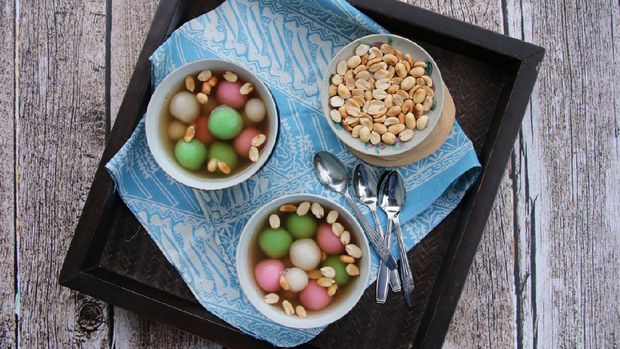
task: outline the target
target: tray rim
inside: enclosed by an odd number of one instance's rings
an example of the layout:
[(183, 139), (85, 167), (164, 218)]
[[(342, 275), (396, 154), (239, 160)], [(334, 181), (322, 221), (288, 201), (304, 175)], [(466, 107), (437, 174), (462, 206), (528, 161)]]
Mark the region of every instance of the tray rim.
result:
[[(514, 71), (514, 78), (503, 90), (479, 158), (483, 166), (480, 178), (463, 200), (463, 209), (458, 218), (457, 227), (450, 240), (414, 341), (415, 347), (432, 348), (442, 345), (494, 201), (502, 177), (489, 174), (503, 173), (518, 133), (545, 52), (543, 48), (414, 6), (393, 0), (348, 0), (362, 12), (379, 14), (395, 20), (411, 23), (423, 29), (420, 36), (433, 34), (449, 43), (470, 51), (475, 47), (505, 60)], [(162, 291), (140, 282), (104, 269), (99, 262), (110, 227), (108, 223), (115, 211), (109, 208), (124, 204), (115, 191), (113, 181), (105, 169), (105, 165), (131, 135), (146, 105), (150, 92), (150, 68), (149, 57), (186, 16), (190, 0), (170, 0), (160, 2), (136, 64), (115, 123), (95, 174), (94, 179), (59, 276), (59, 284), (160, 321), (229, 346), (238, 347), (271, 347), (268, 343), (256, 340), (224, 322), (195, 303)]]

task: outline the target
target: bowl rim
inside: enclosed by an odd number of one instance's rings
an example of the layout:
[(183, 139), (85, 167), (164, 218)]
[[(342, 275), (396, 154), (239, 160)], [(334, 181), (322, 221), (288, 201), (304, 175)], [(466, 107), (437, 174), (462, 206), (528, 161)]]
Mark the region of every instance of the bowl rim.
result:
[(434, 82), (434, 86), (444, 86), (444, 84), (441, 72), (435, 60), (424, 48), (407, 38), (395, 34), (387, 33), (381, 34), (371, 34), (356, 39), (340, 49), (332, 58), (324, 71), (323, 79), (321, 83), (321, 91), (320, 95), (322, 112), (331, 130), (336, 136), (341, 141), (349, 148), (363, 154), (378, 157), (389, 157), (402, 154), (407, 152), (414, 148), (428, 137), (436, 126), (443, 110), (444, 104), (444, 97), (442, 92), (440, 100), (438, 97), (435, 111), (433, 111), (438, 117), (429, 119), (429, 125), (427, 128), (424, 137), (404, 143), (405, 145), (395, 150), (393, 147), (389, 146), (381, 150), (377, 153), (374, 149), (370, 149), (358, 139), (353, 137), (349, 132), (339, 132), (329, 114), (331, 110), (328, 101), (327, 87), (331, 84), (330, 80), (334, 69), (337, 63), (336, 58), (343, 53), (350, 50), (362, 41), (384, 41), (385, 38), (395, 38), (415, 47), (425, 54), (433, 65), (433, 73), (436, 73), (439, 78), (439, 82)]
[[(149, 100), (145, 116), (145, 129), (148, 147), (155, 161), (166, 174), (178, 182), (196, 189), (207, 190), (218, 190), (228, 188), (244, 182), (261, 170), (269, 158), (275, 147), (279, 131), (279, 114), (275, 100), (270, 90), (260, 77), (247, 69), (233, 62), (217, 58), (205, 58), (186, 63), (170, 72), (158, 85)], [(232, 176), (213, 179), (191, 175), (191, 171), (183, 169), (172, 164), (169, 158), (164, 154), (165, 150), (163, 144), (160, 130), (161, 110), (167, 106), (167, 101), (171, 96), (173, 91), (170, 85), (174, 86), (189, 74), (193, 74), (205, 69), (229, 70), (244, 76), (254, 85), (261, 98), (265, 104), (270, 131), (270, 136), (262, 150), (262, 154), (257, 162), (249, 165), (246, 169)], [(266, 93), (258, 92), (260, 89)]]
[[(244, 294), (256, 310), (270, 320), (286, 327), (304, 329), (322, 327), (338, 320), (348, 313), (359, 302), (367, 287), (371, 271), (371, 260), (370, 247), (365, 234), (360, 224), (350, 212), (337, 202), (319, 195), (304, 193), (298, 193), (278, 197), (261, 206), (251, 217), (245, 225), (240, 235), (235, 255), (235, 264), (239, 283)], [(247, 258), (241, 261), (244, 252), (246, 257), (252, 237), (257, 233), (256, 229), (250, 229), (250, 226), (254, 227), (265, 219), (266, 215), (281, 205), (297, 201), (305, 201), (318, 202), (323, 205), (328, 204), (338, 210), (339, 214), (344, 216), (353, 231), (365, 256), (360, 263), (361, 273), (355, 281), (354, 288), (347, 297), (336, 308), (312, 318), (301, 318), (287, 315), (264, 302), (261, 290), (252, 286), (253, 270), (249, 270), (246, 264)]]

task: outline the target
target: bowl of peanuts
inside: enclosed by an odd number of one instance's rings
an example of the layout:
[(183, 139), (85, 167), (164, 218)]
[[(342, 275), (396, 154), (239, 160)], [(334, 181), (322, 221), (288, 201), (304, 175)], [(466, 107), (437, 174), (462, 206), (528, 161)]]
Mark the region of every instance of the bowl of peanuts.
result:
[(360, 153), (378, 157), (388, 157), (404, 153), (414, 148), (429, 136), (437, 124), (442, 113), (444, 98), (443, 80), (437, 65), (431, 56), (421, 47), (408, 39), (392, 34), (373, 34), (355, 40), (340, 50), (327, 67), (321, 87), (321, 101), (324, 114), (330, 127), (337, 137), (350, 148)]

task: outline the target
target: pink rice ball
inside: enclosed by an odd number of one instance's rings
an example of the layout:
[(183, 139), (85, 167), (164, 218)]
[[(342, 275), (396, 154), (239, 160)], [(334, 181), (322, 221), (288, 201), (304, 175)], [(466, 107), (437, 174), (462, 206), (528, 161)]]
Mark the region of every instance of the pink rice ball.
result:
[(310, 280), (307, 286), (300, 292), (299, 297), (301, 304), (308, 309), (317, 311), (323, 309), (328, 306), (331, 301), (331, 297), (327, 294), (327, 288), (319, 286), (315, 280)]
[(219, 103), (227, 105), (232, 108), (240, 110), (244, 107), (247, 101), (248, 97), (247, 95), (243, 95), (239, 92), (242, 85), (242, 81), (230, 82), (226, 81), (222, 81), (217, 85), (216, 96)]
[(276, 292), (280, 290), (279, 279), (284, 270), (284, 265), (281, 261), (274, 259), (266, 259), (256, 264), (254, 271), (255, 279), (258, 284), (260, 288), (267, 292)]
[(257, 129), (253, 128), (246, 128), (236, 137), (233, 143), (235, 149), (238, 154), (243, 157), (247, 159), (249, 158), (249, 153), (251, 146), (251, 142), (254, 137), (260, 133)]
[(214, 139), (208, 128), (208, 116), (204, 115), (198, 117), (195, 122), (195, 137), (199, 140), (206, 145), (208, 145), (212, 143)]
[(317, 242), (319, 246), (322, 250), (328, 254), (339, 254), (344, 252), (344, 246), (340, 240), (337, 236), (333, 234), (330, 224), (326, 223), (322, 223), (317, 230)]

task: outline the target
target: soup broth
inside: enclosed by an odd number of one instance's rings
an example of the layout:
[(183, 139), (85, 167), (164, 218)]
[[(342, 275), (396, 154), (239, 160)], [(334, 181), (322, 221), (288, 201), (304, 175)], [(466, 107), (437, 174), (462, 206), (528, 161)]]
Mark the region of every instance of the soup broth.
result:
[[(267, 112), (262, 96), (242, 77), (228, 71), (209, 71), (209, 79), (202, 81), (206, 70), (186, 77), (185, 82), (180, 84), (168, 100), (161, 119), (161, 135), (165, 141), (165, 149), (168, 154), (181, 167), (202, 178), (219, 178), (231, 176), (244, 171), (261, 156), (260, 152), (270, 134)], [(233, 80), (230, 74), (236, 76), (236, 81), (232, 82), (225, 79)], [(193, 107), (198, 106), (197, 116)]]
[[(351, 225), (342, 218), (338, 218), (334, 224), (327, 223), (328, 207), (322, 208), (324, 214), (320, 219), (311, 210), (301, 216), (297, 212), (304, 203), (299, 202), (285, 205), (270, 214), (261, 225), (262, 230), (254, 234), (249, 253), (249, 266), (254, 273), (254, 280), (265, 296), (265, 301), (287, 312), (283, 302), (287, 300), (294, 310), (294, 315), (301, 317), (316, 311), (328, 311), (348, 296), (353, 288), (352, 285), (359, 273), (360, 258), (366, 258), (355, 253), (357, 259), (348, 253), (350, 248), (344, 245), (352, 245), (359, 251), (357, 239), (350, 232)], [(315, 228), (303, 229), (305, 224), (300, 224), (299, 217), (304, 217), (307, 221), (312, 220), (315, 224)], [(319, 258), (316, 266), (308, 256), (317, 253), (313, 246), (318, 247)], [(281, 231), (279, 236), (265, 238), (266, 232)], [(267, 273), (260, 271), (261, 263), (271, 263), (263, 268), (275, 270)], [(308, 278), (308, 284), (304, 286), (304, 276), (299, 276), (302, 270)], [(278, 216), (279, 224), (274, 224), (273, 214)], [(298, 247), (300, 242), (311, 247)], [(303, 316), (298, 312), (301, 305)], [(311, 292), (305, 288), (311, 288), (316, 292)], [(335, 224), (340, 227), (332, 229)], [(327, 301), (323, 292), (328, 295)], [(272, 286), (265, 287), (265, 283)], [(331, 213), (331, 218), (336, 213)], [(341, 245), (336, 247), (336, 242)]]

